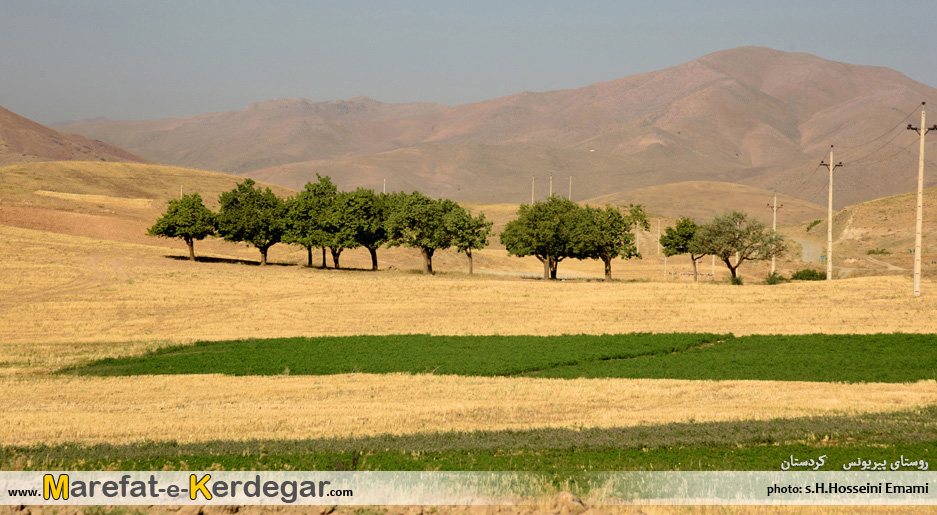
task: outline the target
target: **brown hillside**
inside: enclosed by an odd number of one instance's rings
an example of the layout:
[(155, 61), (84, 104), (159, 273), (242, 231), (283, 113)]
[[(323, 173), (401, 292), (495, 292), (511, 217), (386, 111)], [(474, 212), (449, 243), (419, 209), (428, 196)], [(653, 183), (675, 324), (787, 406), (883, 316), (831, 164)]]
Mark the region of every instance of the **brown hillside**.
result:
[(694, 180), (730, 182), (773, 190), (810, 202), (824, 202), (819, 192), (826, 180), (815, 168), (832, 144), (837, 146), (836, 159), (847, 163), (835, 200), (836, 207), (913, 189), (913, 136), (902, 125), (924, 100), (937, 103), (937, 91), (886, 68), (845, 64), (806, 54), (750, 47), (717, 52), (675, 67), (569, 90), (521, 93), (492, 100), (449, 108), (433, 104), (386, 104), (363, 98), (318, 104), (301, 99), (261, 102), (243, 110), (175, 119), (126, 122), (104, 121), (66, 126), (69, 130), (117, 144), (161, 162), (251, 175), (295, 188), (325, 171), (345, 187), (378, 187), (385, 178), (397, 189), (417, 188), (429, 194), (476, 202), (520, 202), (531, 175), (564, 179), (572, 175), (581, 199), (637, 188)]
[(111, 145), (82, 136), (73, 134), (63, 134), (0, 107), (0, 166), (10, 164), (27, 162), (68, 160), (89, 161), (122, 161), (145, 162), (143, 158)]
[[(636, 189), (602, 196), (591, 199), (585, 202), (598, 205), (609, 204), (617, 205), (642, 204), (650, 212), (673, 218), (690, 217), (700, 222), (711, 218), (728, 210), (738, 210), (746, 212), (770, 224), (772, 220), (772, 212), (768, 205), (773, 202), (773, 192), (748, 186), (729, 183), (705, 181), (693, 181)], [(810, 220), (825, 216), (827, 210), (822, 206), (779, 194), (778, 224), (787, 224)]]

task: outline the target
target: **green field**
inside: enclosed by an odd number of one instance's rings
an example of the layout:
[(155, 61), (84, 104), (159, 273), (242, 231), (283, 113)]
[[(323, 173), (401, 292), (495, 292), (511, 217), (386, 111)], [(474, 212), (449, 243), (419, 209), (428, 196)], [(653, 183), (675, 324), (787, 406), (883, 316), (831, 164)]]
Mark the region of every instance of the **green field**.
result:
[(274, 375), (286, 372), (293, 375), (326, 375), (356, 372), (365, 373), (392, 373), (397, 372), (484, 376), (505, 376), (575, 364), (669, 353), (716, 342), (732, 336), (708, 334), (635, 334), (620, 335), (508, 336), (449, 336), (403, 335), (267, 339), (208, 342), (200, 342), (190, 346), (166, 347), (144, 356), (102, 360), (72, 371), (84, 375), (199, 374), (216, 373), (235, 375)]
[(155, 470), (166, 469), (211, 470), (219, 467), (228, 470), (490, 470), (577, 472), (629, 470), (776, 470), (792, 455), (803, 461), (826, 456), (824, 470), (842, 470), (842, 466), (857, 459), (895, 461), (902, 455), (909, 459), (937, 462), (937, 406), (908, 411), (845, 416), (830, 416), (738, 422), (685, 423), (605, 429), (549, 429), (430, 434), (318, 440), (221, 441), (185, 444), (158, 442), (124, 445), (67, 445), (0, 448), (0, 468), (43, 470)]
[(201, 374), (216, 373), (235, 375), (325, 375), (355, 372), (368, 373), (425, 373), (476, 376), (504, 376), (521, 375), (562, 378), (664, 378), (714, 380), (776, 380), (838, 382), (911, 382), (937, 378), (937, 336), (926, 334), (823, 335), (757, 335), (741, 337), (694, 333), (644, 334), (615, 335), (513, 336), (449, 336), (403, 335), (269, 339), (207, 342), (163, 348), (142, 356), (106, 359), (63, 372), (85, 375)]

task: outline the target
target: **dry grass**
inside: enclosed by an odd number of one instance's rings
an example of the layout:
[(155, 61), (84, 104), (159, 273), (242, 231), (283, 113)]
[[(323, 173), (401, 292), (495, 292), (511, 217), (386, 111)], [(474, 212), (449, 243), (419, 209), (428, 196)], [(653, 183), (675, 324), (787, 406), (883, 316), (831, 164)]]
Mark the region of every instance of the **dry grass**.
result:
[[(912, 299), (908, 277), (873, 277), (837, 281), (737, 287), (721, 284), (696, 284), (677, 281), (621, 283), (590, 281), (556, 282), (487, 275), (469, 276), (457, 272), (429, 277), (405, 272), (324, 271), (295, 266), (252, 267), (231, 263), (195, 263), (167, 258), (163, 248), (1, 227), (0, 238), (8, 250), (0, 254), (0, 264), (7, 278), (0, 285), (0, 370), (7, 375), (29, 370), (37, 372), (101, 357), (135, 353), (162, 343), (207, 339), (368, 334), (532, 334), (658, 332), (677, 331), (751, 333), (812, 333), (937, 332), (935, 283), (924, 282), (925, 297)], [(479, 268), (531, 267), (535, 274), (539, 263), (507, 257), (501, 250), (482, 251)], [(461, 269), (464, 257), (451, 254), (440, 259), (441, 270)], [(417, 263), (419, 259), (409, 248), (393, 252)], [(274, 262), (291, 255), (272, 253)]]
[(911, 384), (834, 384), (799, 382), (587, 379), (563, 380), (520, 378), (494, 378), (393, 374), (381, 375), (353, 374), (332, 376), (299, 376), (235, 377), (218, 375), (150, 376), (108, 378), (70, 377), (8, 379), (0, 383), (4, 393), (0, 402), (0, 443), (10, 445), (70, 442), (126, 443), (145, 440), (199, 441), (221, 439), (321, 438), (445, 431), (524, 429), (543, 427), (614, 427), (690, 421), (758, 420), (830, 413), (851, 413), (896, 410), (925, 405), (937, 396), (937, 383), (929, 380)]

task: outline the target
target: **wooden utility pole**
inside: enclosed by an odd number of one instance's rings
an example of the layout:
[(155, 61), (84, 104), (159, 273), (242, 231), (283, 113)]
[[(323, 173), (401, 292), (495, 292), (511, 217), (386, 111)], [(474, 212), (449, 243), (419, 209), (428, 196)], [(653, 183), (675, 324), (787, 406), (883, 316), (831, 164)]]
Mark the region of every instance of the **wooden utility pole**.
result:
[(386, 178), (384, 178), (383, 181), (383, 193), (386, 194)]
[(572, 201), (571, 200), (571, 194), (572, 180), (572, 176), (570, 176), (569, 179), (569, 187), (568, 200)]
[[(910, 123), (907, 128), (909, 130), (916, 130), (920, 136), (918, 178), (917, 199), (914, 257), (913, 276), (913, 297), (921, 296), (922, 239), (923, 213), (924, 158), (925, 154), (925, 135), (932, 130), (937, 131), (937, 124), (930, 128), (926, 128), (925, 121), (925, 110), (922, 108), (921, 119), (921, 124), (919, 128), (913, 127)], [(926, 104), (922, 101), (922, 106)]]
[(549, 197), (552, 197), (553, 193), (552, 187), (553, 177), (551, 173), (549, 180)]
[(535, 175), (532, 175), (531, 195), (531, 205), (533, 205), (534, 201), (534, 194), (535, 188), (534, 190), (535, 182)]
[(829, 182), (828, 205), (828, 230), (826, 262), (827, 264), (827, 280), (832, 280), (832, 244), (833, 222), (833, 172), (835, 168), (843, 166), (842, 162), (835, 164), (833, 162), (833, 145), (830, 146), (829, 163), (821, 162), (821, 166), (827, 166), (829, 170)]
[[(774, 200), (773, 204), (769, 204), (768, 207), (772, 208), (773, 212), (773, 219), (772, 230), (776, 232), (777, 209), (778, 209), (784, 205), (778, 206), (777, 201), (777, 194), (775, 191), (774, 196)], [(775, 256), (772, 256), (771, 270), (771, 274), (775, 274), (776, 267)]]

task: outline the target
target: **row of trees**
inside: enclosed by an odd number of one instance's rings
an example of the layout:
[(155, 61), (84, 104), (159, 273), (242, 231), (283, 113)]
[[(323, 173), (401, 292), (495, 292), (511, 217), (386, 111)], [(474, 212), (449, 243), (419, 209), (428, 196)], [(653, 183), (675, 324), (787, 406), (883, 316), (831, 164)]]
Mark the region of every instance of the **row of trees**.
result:
[(326, 267), (326, 248), (331, 252), (334, 268), (340, 268), (340, 255), (346, 249), (364, 247), (370, 251), (373, 270), (378, 268), (377, 251), (382, 245), (418, 248), (423, 258), (424, 273), (432, 273), (432, 257), (437, 250), (455, 247), (468, 257), (470, 274), (473, 270), (472, 252), (487, 245), (492, 225), (483, 214), (475, 216), (454, 201), (432, 199), (417, 192), (410, 193), (376, 194), (373, 190), (361, 188), (350, 192), (339, 191), (329, 178), (319, 176), (316, 183), (308, 183), (295, 197), (280, 199), (268, 188), (260, 190), (252, 179), (246, 179), (233, 190), (222, 193), (219, 198), (220, 210), (216, 213), (207, 208), (197, 193), (170, 200), (167, 210), (147, 232), (151, 235), (183, 239), (188, 246), (190, 259), (195, 260), (194, 242), (209, 236), (219, 236), (228, 241), (249, 243), (260, 251), (262, 266), (267, 263), (268, 250), (277, 243), (297, 244), (307, 249), (307, 265), (312, 266), (313, 248), (322, 248), (322, 266)]
[(697, 225), (694, 220), (686, 217), (682, 218), (672, 227), (668, 227), (660, 239), (660, 243), (666, 256), (688, 254), (693, 264), (694, 280), (698, 280), (698, 262), (703, 256), (712, 255), (721, 260), (728, 268), (733, 279), (738, 278), (737, 271), (744, 261), (770, 259), (781, 255), (788, 249), (784, 237), (769, 228), (762, 222), (739, 211), (731, 211), (715, 217), (705, 224)]
[[(326, 267), (326, 249), (331, 253), (334, 268), (340, 268), (340, 254), (346, 249), (362, 247), (369, 249), (374, 271), (378, 268), (377, 251), (382, 245), (418, 248), (423, 258), (423, 273), (432, 273), (432, 257), (437, 250), (455, 247), (469, 258), (469, 273), (473, 272), (473, 251), (487, 246), (492, 225), (482, 213), (475, 217), (455, 201), (431, 198), (419, 193), (376, 194), (373, 190), (361, 188), (350, 192), (339, 191), (329, 178), (319, 176), (316, 183), (308, 183), (296, 196), (281, 200), (269, 188), (261, 189), (249, 178), (219, 197), (220, 210), (216, 213), (207, 208), (197, 192), (169, 202), (168, 209), (148, 231), (152, 235), (183, 239), (188, 246), (190, 259), (195, 260), (194, 241), (214, 236), (255, 246), (261, 254), (261, 265), (266, 265), (268, 249), (279, 242), (300, 245), (307, 250), (307, 266), (312, 266), (313, 248), (322, 248), (322, 267)], [(610, 205), (603, 208), (583, 206), (556, 195), (544, 201), (521, 205), (516, 219), (507, 224), (499, 239), (512, 256), (536, 256), (544, 265), (544, 279), (556, 279), (558, 263), (566, 258), (603, 260), (606, 281), (612, 278), (611, 263), (615, 258), (639, 258), (634, 229), (650, 230), (644, 207), (631, 205), (625, 213)], [(725, 263), (734, 279), (741, 264), (748, 260), (770, 259), (786, 251), (785, 239), (758, 220), (733, 210), (699, 226), (691, 218), (682, 218), (659, 239), (666, 256), (688, 254), (693, 264), (694, 278), (698, 278), (698, 259), (712, 254)]]
[(605, 280), (611, 280), (611, 261), (617, 258), (640, 258), (632, 230), (638, 226), (649, 230), (649, 224), (643, 206), (630, 206), (628, 213), (624, 215), (617, 207), (607, 206), (603, 209), (580, 205), (562, 197), (555, 195), (544, 201), (521, 205), (516, 219), (508, 223), (500, 236), (500, 241), (511, 255), (537, 257), (544, 265), (544, 279), (556, 279), (558, 263), (566, 258), (583, 259), (600, 259), (605, 263)]

